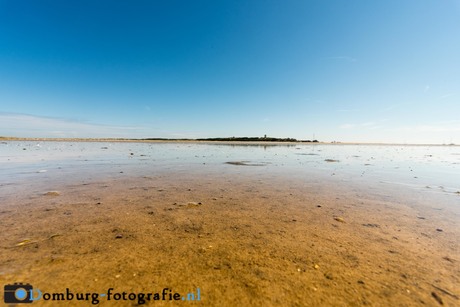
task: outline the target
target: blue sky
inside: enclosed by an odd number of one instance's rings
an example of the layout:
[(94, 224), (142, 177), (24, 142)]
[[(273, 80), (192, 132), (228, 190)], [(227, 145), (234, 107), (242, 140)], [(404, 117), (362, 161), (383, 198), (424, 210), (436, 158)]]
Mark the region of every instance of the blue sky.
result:
[(0, 0), (0, 135), (26, 137), (142, 137), (191, 138), (238, 136), (268, 136), (306, 139), (316, 138), (322, 141), (436, 143), (460, 142), (460, 0), (365, 0), (205, 1), (30, 1)]

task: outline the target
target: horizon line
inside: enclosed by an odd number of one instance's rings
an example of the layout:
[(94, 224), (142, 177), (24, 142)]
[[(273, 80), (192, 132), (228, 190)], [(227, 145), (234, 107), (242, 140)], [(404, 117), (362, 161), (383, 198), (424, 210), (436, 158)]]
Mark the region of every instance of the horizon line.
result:
[[(84, 141), (91, 142), (193, 142), (234, 143), (256, 143), (297, 144), (324, 145), (378, 145), (401, 146), (460, 146), (460, 144), (450, 143), (408, 143), (386, 142), (362, 142), (332, 141), (328, 142), (315, 140), (298, 140), (293, 138), (251, 137), (237, 137), (215, 138), (89, 138), (49, 137), (16, 137), (0, 136), (0, 141), (39, 141), (86, 142)], [(252, 140), (244, 140), (245, 138)]]

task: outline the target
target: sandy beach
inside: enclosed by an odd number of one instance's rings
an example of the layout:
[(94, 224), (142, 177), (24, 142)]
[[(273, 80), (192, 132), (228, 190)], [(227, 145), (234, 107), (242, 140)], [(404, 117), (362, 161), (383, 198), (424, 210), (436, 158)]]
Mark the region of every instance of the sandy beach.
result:
[[(436, 155), (419, 160), (411, 159), (411, 169), (405, 169), (392, 158), (379, 158), (374, 152), (382, 151), (381, 157), (389, 156), (385, 146), (342, 157), (325, 144), (318, 147), (296, 145), (273, 148), (235, 148), (230, 146), (169, 144), (165, 147), (138, 144), (136, 148), (100, 143), (89, 145), (79, 143), (60, 151), (48, 142), (5, 142), (1, 163), (7, 167), (7, 175), (0, 181), (1, 225), (0, 282), (5, 285), (20, 282), (28, 283), (45, 293), (98, 293), (97, 303), (103, 306), (140, 306), (139, 293), (152, 293), (147, 305), (187, 304), (212, 306), (458, 306), (460, 291), (460, 196), (458, 182), (442, 186), (436, 180), (454, 181), (460, 149), (450, 149), (446, 156), (451, 158), (445, 169), (454, 168), (453, 173), (428, 177), (437, 167), (426, 167)], [(56, 302), (43, 296), (35, 305), (46, 306), (92, 304), (91, 300)], [(398, 172), (390, 173), (388, 165), (396, 165)], [(110, 288), (121, 297), (112, 294), (110, 301), (107, 293)], [(194, 301), (188, 300), (187, 293), (193, 293)], [(169, 299), (179, 292), (178, 301)], [(161, 300), (153, 300), (156, 292)], [(416, 156), (417, 150), (408, 155)]]

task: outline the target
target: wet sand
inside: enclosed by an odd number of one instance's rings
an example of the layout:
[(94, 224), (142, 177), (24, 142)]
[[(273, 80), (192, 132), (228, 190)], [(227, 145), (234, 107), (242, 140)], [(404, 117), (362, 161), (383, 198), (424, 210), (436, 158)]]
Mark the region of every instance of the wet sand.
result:
[[(304, 177), (267, 171), (264, 164), (226, 164), (224, 171), (211, 171), (206, 167), (181, 170), (174, 168), (157, 172), (130, 172), (129, 164), (109, 174), (99, 170), (73, 170), (75, 175), (49, 176), (37, 181), (25, 181), (20, 184), (1, 184), (0, 234), (0, 283), (26, 282), (43, 291), (64, 292), (67, 287), (74, 292), (104, 293), (109, 288), (114, 288), (114, 292), (155, 293), (168, 288), (183, 295), (200, 290), (200, 301), (191, 302), (151, 301), (146, 305), (187, 304), (210, 306), (439, 306), (456, 306), (460, 303), (459, 196), (452, 193), (436, 193), (428, 189), (420, 191), (392, 185), (367, 185), (360, 182), (338, 180), (329, 175)], [(100, 297), (100, 305), (137, 306), (137, 301), (109, 301)], [(34, 305), (54, 306), (62, 304), (79, 306), (89, 302), (54, 302), (41, 300)]]

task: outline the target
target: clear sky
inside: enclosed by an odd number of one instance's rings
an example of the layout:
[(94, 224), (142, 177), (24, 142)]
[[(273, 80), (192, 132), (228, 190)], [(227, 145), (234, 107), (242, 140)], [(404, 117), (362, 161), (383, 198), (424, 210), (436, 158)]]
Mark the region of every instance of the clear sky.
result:
[(104, 0), (54, 1), (0, 0), (0, 136), (39, 137), (118, 137), (141, 138), (153, 137), (182, 138), (257, 136), (289, 137), (325, 141), (398, 142), (415, 143), (460, 143), (460, 0), (290, 0), (128, 1)]

